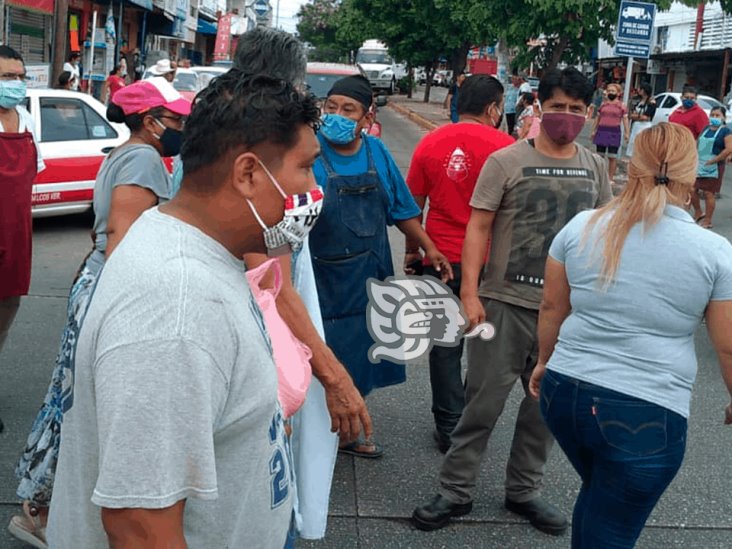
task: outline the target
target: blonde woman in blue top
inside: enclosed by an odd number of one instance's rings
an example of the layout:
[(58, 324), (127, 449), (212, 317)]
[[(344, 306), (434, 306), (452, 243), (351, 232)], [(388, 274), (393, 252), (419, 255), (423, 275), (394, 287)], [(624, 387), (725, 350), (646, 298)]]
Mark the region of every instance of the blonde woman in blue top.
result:
[[(703, 318), (716, 351), (727, 390), (732, 394), (732, 256), (730, 241), (697, 225), (687, 211), (696, 178), (697, 158), (692, 134), (681, 125), (662, 123), (637, 135), (626, 188), (621, 195), (602, 209), (579, 213), (556, 237), (550, 248), (538, 325), (539, 357), (530, 385), (548, 426), (582, 480), (572, 519), (572, 549), (633, 548), (651, 511), (680, 468), (684, 455), (691, 391), (698, 370), (693, 337)], [(732, 403), (725, 408), (724, 423), (732, 423)]]

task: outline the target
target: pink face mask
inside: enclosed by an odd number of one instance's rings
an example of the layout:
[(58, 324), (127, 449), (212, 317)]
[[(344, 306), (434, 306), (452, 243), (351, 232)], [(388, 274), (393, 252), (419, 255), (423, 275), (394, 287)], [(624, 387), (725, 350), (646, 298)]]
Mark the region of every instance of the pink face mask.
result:
[(573, 142), (582, 130), (586, 120), (586, 116), (584, 115), (562, 112), (558, 113), (550, 112), (544, 112), (542, 116), (541, 125), (547, 135), (552, 141), (558, 145), (566, 145)]

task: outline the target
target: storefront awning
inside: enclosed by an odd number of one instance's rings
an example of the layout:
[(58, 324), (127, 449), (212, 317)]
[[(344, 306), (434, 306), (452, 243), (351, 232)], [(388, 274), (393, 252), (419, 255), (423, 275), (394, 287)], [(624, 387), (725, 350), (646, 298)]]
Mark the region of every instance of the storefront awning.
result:
[(199, 18), (197, 25), (197, 32), (200, 34), (213, 35), (217, 35), (217, 24), (209, 22), (205, 20)]
[(54, 14), (54, 0), (6, 0), (6, 5), (16, 7), (23, 9), (26, 9), (52, 15)]
[(136, 5), (152, 12), (153, 6), (152, 0), (128, 0), (129, 3)]

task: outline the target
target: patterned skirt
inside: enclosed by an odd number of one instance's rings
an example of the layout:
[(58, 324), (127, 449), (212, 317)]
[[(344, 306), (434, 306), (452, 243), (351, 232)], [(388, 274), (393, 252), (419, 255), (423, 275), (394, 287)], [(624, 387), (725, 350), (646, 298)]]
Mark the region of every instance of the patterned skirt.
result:
[(72, 397), (75, 353), (80, 329), (90, 301), (98, 274), (90, 271), (85, 260), (70, 291), (67, 309), (67, 321), (62, 337), (50, 385), (43, 403), (33, 424), (22, 456), (16, 468), (16, 475), (20, 482), (17, 491), (18, 497), (44, 507), (50, 504), (51, 496), (59, 451), (61, 426), (64, 412), (69, 409)]

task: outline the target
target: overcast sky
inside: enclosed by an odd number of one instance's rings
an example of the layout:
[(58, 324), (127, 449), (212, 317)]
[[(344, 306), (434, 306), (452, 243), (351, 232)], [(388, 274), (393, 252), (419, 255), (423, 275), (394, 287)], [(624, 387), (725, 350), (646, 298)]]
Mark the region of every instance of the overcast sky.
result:
[(279, 27), (289, 32), (295, 32), (297, 21), (296, 15), (301, 5), (307, 3), (307, 0), (270, 0), (270, 4), (273, 10), (273, 26), (276, 24), (277, 6), (279, 2)]

